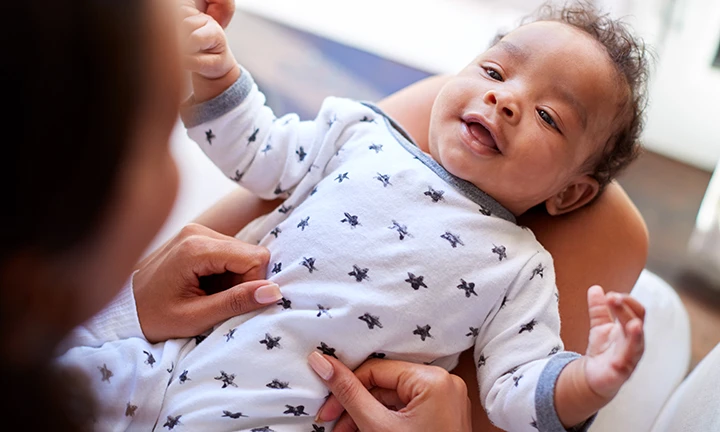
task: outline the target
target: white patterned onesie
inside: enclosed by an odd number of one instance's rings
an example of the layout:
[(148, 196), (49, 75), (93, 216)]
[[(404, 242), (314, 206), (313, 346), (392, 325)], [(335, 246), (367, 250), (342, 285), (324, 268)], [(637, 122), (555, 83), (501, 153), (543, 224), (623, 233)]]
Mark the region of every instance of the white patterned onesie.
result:
[(346, 99), (328, 98), (314, 121), (301, 121), (293, 114), (276, 119), (246, 70), (239, 80), (214, 100), (186, 107), (182, 117), (190, 135), (225, 174), (263, 198), (286, 198), (282, 205), (241, 232), (238, 237), (267, 247), (272, 252), (267, 277), (280, 285), (284, 298), (274, 306), (227, 320), (199, 338), (150, 345), (138, 338), (105, 341), (101, 330), (87, 346), (76, 346), (60, 359), (63, 364), (84, 368), (95, 384), (105, 417), (97, 423), (106, 429), (202, 431), (329, 431), (332, 425), (312, 423), (329, 391), (309, 367), (306, 358), (314, 350), (336, 357), (353, 369), (372, 356), (454, 368), (461, 352), (474, 347), (481, 400), (494, 424), (511, 431), (563, 431), (553, 404), (554, 384), (561, 369), (578, 354), (563, 352), (552, 258), (529, 230), (516, 224), (513, 215), (480, 189), (452, 175), (416, 146), (397, 125), (374, 106)]

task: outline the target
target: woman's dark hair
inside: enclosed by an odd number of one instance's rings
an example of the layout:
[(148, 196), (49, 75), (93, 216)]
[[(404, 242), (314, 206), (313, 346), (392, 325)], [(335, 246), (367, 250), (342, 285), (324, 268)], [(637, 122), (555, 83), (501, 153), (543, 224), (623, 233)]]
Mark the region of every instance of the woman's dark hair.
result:
[[(0, 218), (0, 269), (6, 266), (11, 258), (24, 250), (52, 257), (90, 238), (114, 197), (121, 167), (130, 150), (131, 133), (145, 92), (145, 70), (148, 53), (146, 32), (148, 3), (138, 0), (62, 0), (56, 1), (14, 1), (4, 5), (5, 22), (2, 27), (4, 56), (2, 72), (5, 106), (3, 110), (5, 129), (3, 167), (0, 171), (0, 182), (5, 190)], [(3, 422), (19, 426), (8, 430), (80, 430), (87, 420), (73, 415), (87, 407), (71, 410), (70, 393), (78, 391), (49, 370), (49, 359), (38, 359), (38, 364), (18, 365), (5, 358), (0, 358), (3, 391), (10, 399), (2, 404)], [(13, 305), (0, 305), (0, 337), (5, 338), (15, 319)], [(0, 280), (2, 290), (17, 289)]]
[[(587, 1), (576, 1), (563, 5), (548, 3), (544, 4), (533, 14), (522, 20), (521, 25), (541, 21), (551, 21), (563, 23), (573, 27), (587, 34), (604, 48), (619, 75), (627, 85), (628, 95), (615, 120), (615, 129), (605, 144), (601, 154), (590, 159), (585, 168), (591, 171), (593, 176), (599, 183), (602, 191), (617, 175), (639, 156), (641, 149), (640, 137), (644, 126), (644, 119), (647, 102), (647, 87), (651, 54), (641, 38), (636, 37), (625, 23), (599, 11), (596, 7)], [(492, 45), (498, 42), (507, 33), (500, 33), (493, 40)]]

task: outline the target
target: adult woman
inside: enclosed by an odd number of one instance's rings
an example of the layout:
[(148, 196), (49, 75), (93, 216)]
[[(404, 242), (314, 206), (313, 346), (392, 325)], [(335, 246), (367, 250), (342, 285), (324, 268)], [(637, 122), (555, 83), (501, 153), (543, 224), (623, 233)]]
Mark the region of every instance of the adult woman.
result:
[[(87, 427), (92, 417), (92, 401), (82, 399), (82, 381), (62, 381), (47, 367), (58, 343), (69, 330), (97, 312), (113, 297), (135, 266), (138, 270), (133, 284), (138, 317), (144, 336), (154, 341), (197, 334), (215, 322), (256, 308), (277, 294), (272, 286), (261, 291), (265, 281), (247, 282), (216, 295), (205, 296), (200, 287), (199, 277), (229, 270), (254, 280), (267, 261), (267, 252), (201, 226), (192, 225), (142, 263), (134, 265), (164, 221), (172, 205), (177, 183), (175, 167), (166, 144), (175, 121), (180, 97), (180, 69), (169, 2), (77, 0), (70, 7), (60, 2), (14, 2), (10, 12), (24, 28), (3, 27), (17, 40), (30, 42), (10, 44), (11, 59), (18, 59), (6, 73), (7, 82), (23, 83), (10, 88), (11, 100), (24, 101), (9, 122), (19, 134), (14, 165), (2, 171), (4, 184), (10, 185), (10, 211), (2, 212), (0, 260), (0, 334), (4, 342), (0, 352), (4, 389), (14, 397), (2, 405), (4, 424), (30, 430), (75, 430)], [(406, 429), (430, 427), (444, 415), (461, 429), (468, 427), (466, 391), (456, 378), (418, 365), (410, 371), (416, 387), (428, 389), (419, 400), (403, 392), (409, 381), (394, 382), (404, 403), (410, 396), (422, 406), (436, 406), (431, 416), (413, 418), (393, 417)], [(330, 385), (351, 413), (370, 402), (351, 382), (349, 372), (337, 364)], [(357, 371), (367, 386), (376, 370), (398, 378), (397, 364), (376, 362)], [(392, 418), (354, 417), (365, 426), (388, 425)], [(230, 1), (208, 2), (220, 12), (228, 13)], [(56, 176), (50, 190), (45, 181), (48, 174), (71, 165)], [(395, 393), (375, 392), (385, 402), (391, 401)], [(415, 93), (398, 96), (407, 104)], [(234, 234), (230, 226), (216, 230)], [(232, 213), (225, 213), (223, 221), (231, 220)]]
[[(3, 424), (11, 430), (79, 430), (92, 417), (91, 402), (83, 398), (82, 381), (72, 377), (61, 378), (48, 368), (56, 345), (66, 333), (102, 308), (117, 292), (164, 221), (174, 201), (177, 185), (176, 167), (168, 149), (168, 139), (176, 120), (181, 94), (181, 75), (171, 2), (81, 0), (72, 2), (14, 2), (7, 12), (15, 18), (2, 29), (8, 35), (11, 64), (4, 65), (3, 72), (12, 99), (19, 102), (8, 122), (17, 125), (12, 164), (1, 171), (9, 202), (2, 213), (0, 253), (0, 317), (2, 388), (12, 397), (2, 404)], [(164, 252), (164, 259), (136, 292), (139, 305), (153, 304), (144, 297), (162, 295), (163, 276), (176, 288), (180, 277), (188, 291), (201, 273), (236, 265), (241, 274), (266, 265), (267, 251), (233, 242), (208, 230), (194, 242), (209, 250), (201, 255), (182, 246)], [(261, 282), (252, 282), (208, 302), (184, 304), (181, 313), (204, 316), (191, 324), (206, 327), (212, 322), (259, 307), (253, 296)], [(146, 319), (142, 326), (149, 337), (167, 338)], [(174, 336), (190, 331), (187, 327), (174, 330)], [(48, 189), (47, 178), (53, 172), (53, 185)], [(225, 317), (206, 313), (212, 308)]]

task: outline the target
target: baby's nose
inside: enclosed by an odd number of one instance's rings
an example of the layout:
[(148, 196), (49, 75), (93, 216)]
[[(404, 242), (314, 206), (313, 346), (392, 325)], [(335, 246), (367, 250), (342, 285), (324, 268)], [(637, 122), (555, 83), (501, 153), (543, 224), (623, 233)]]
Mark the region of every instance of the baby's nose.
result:
[(507, 120), (514, 121), (519, 121), (519, 110), (510, 93), (492, 90), (485, 93), (484, 101), (488, 104), (494, 106), (500, 115)]

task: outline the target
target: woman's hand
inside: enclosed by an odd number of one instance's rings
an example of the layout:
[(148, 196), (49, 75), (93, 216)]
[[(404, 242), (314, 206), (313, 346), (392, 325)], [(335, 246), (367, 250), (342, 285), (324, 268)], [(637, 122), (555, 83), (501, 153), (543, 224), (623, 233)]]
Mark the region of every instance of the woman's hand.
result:
[[(234, 238), (223, 235), (197, 224), (190, 224), (183, 228), (179, 234), (141, 262), (133, 279), (133, 287), (140, 324), (145, 337), (152, 343), (174, 338), (195, 336), (226, 319), (277, 302), (282, 296), (277, 285), (264, 279), (270, 254), (267, 249), (242, 242)], [(220, 286), (208, 286), (213, 283)]]
[(235, 12), (235, 0), (183, 0), (182, 4), (194, 7), (201, 12), (208, 14), (224, 28), (228, 26)]
[(333, 431), (342, 432), (359, 430), (400, 432), (404, 431), (437, 430), (457, 432), (471, 431), (470, 401), (464, 381), (441, 368), (398, 361), (373, 359), (364, 363), (354, 373), (337, 360), (314, 352), (308, 359), (310, 365), (325, 382), (333, 394), (318, 413), (317, 422), (333, 421), (342, 414)]

